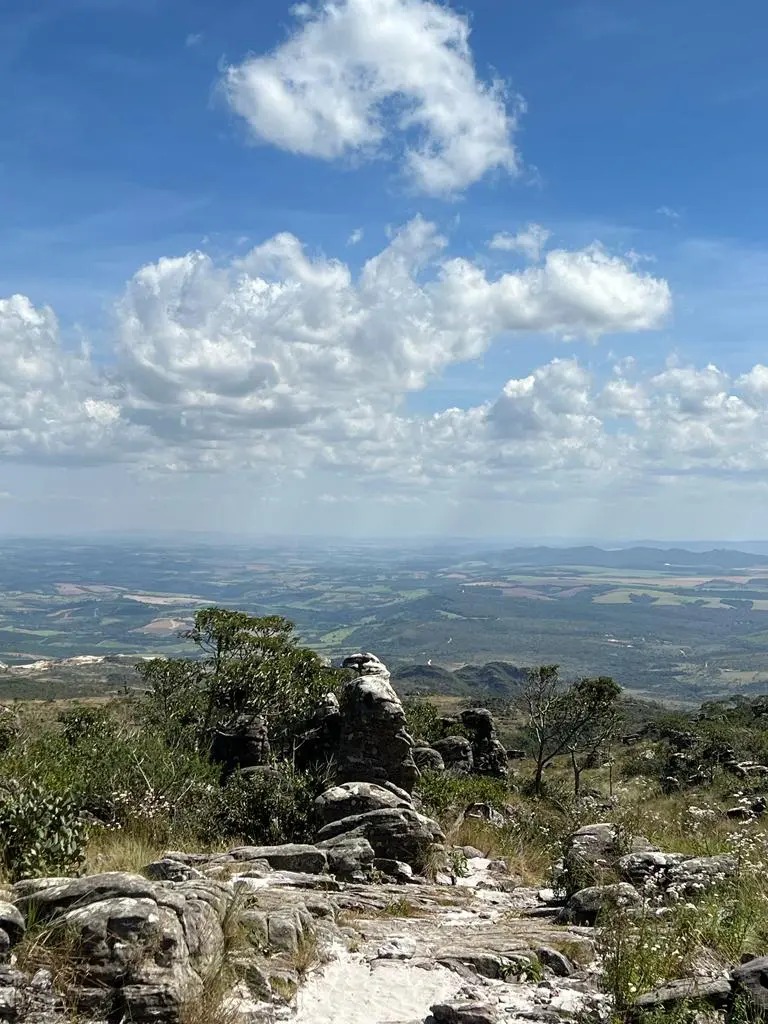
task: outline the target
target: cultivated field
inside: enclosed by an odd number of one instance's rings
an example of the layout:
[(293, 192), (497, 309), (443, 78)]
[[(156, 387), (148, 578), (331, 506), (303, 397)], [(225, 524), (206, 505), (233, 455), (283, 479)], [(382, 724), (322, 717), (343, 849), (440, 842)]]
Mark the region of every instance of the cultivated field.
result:
[(768, 690), (768, 558), (729, 552), (698, 554), (641, 549), (630, 552), (477, 549), (469, 545), (379, 547), (370, 545), (178, 546), (12, 541), (0, 546), (0, 661), (10, 667), (80, 655), (108, 656), (107, 666), (61, 665), (38, 672), (0, 672), (0, 694), (46, 696), (113, 690), (134, 679), (132, 666), (115, 655), (175, 654), (188, 649), (179, 634), (188, 628), (197, 609), (214, 603), (259, 614), (282, 614), (296, 622), (303, 640), (326, 655), (337, 658), (360, 648), (374, 650), (394, 666), (420, 662), (450, 667), (497, 660), (518, 664), (559, 663), (568, 674), (609, 674), (639, 694), (694, 700), (739, 689), (749, 692)]

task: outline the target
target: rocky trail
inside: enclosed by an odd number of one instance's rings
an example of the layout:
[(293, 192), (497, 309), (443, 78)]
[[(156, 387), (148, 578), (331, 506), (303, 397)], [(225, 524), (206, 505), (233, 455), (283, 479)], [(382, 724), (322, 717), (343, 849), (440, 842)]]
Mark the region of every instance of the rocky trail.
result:
[[(693, 900), (736, 874), (737, 862), (730, 856), (693, 857), (659, 851), (640, 835), (628, 839), (611, 823), (589, 824), (570, 835), (559, 870), (559, 893), (522, 886), (503, 861), (487, 860), (471, 847), (450, 847), (438, 823), (425, 816), (414, 793), (420, 765), (499, 776), (504, 754), (486, 709), (463, 713), (466, 735), (449, 737), (439, 749), (416, 746), (406, 730), (403, 709), (384, 666), (371, 654), (348, 659), (358, 674), (320, 708), (302, 746), (306, 756), (332, 756), (338, 776), (316, 799), (314, 843), (239, 847), (220, 853), (169, 851), (136, 874), (118, 872), (74, 878), (29, 878), (0, 891), (0, 1022), (15, 1024), (269, 1024), (507, 1024), (526, 1021), (553, 1024), (581, 1018), (606, 1019), (611, 1007), (601, 988), (595, 924), (604, 908), (633, 917), (652, 899), (660, 913), (671, 900)], [(720, 965), (651, 993), (638, 993), (638, 1004), (648, 1008), (677, 1004), (693, 994), (719, 1009), (740, 992), (762, 1012), (768, 1010), (768, 958), (756, 958), (726, 971)], [(221, 736), (227, 755), (241, 770), (269, 778), (268, 737), (261, 722), (241, 734)], [(463, 813), (482, 816), (488, 805), (473, 805)], [(256, 762), (243, 766), (243, 748)]]

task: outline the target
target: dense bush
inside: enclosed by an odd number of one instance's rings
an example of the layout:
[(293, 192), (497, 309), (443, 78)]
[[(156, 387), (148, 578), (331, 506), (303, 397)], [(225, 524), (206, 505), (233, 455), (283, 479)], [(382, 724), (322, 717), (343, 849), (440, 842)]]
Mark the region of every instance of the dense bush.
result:
[(486, 803), (499, 812), (503, 812), (510, 798), (510, 790), (506, 781), (485, 776), (461, 774), (443, 771), (425, 771), (420, 778), (417, 791), (426, 814), (443, 823), (449, 822), (473, 803)]
[(48, 794), (68, 798), (80, 813), (111, 828), (142, 827), (147, 835), (162, 842), (175, 832), (192, 829), (211, 812), (212, 796), (218, 789), (219, 770), (191, 748), (169, 747), (161, 736), (156, 735), (141, 726), (118, 725), (108, 710), (76, 708), (60, 718), (61, 730), (49, 728), (16, 743), (0, 759), (2, 777), (19, 780), (24, 786), (30, 778)]
[(147, 724), (163, 734), (170, 745), (194, 743), (200, 751), (208, 750), (215, 729), (230, 730), (243, 715), (260, 716), (267, 724), (272, 750), (280, 757), (291, 757), (295, 743), (323, 697), (337, 689), (344, 674), (326, 666), (316, 653), (299, 646), (293, 623), (279, 616), (258, 617), (213, 607), (197, 613), (194, 627), (184, 635), (198, 647), (197, 657), (188, 659), (153, 659), (140, 665), (138, 669), (149, 689), (142, 711)]
[(315, 829), (313, 809), (314, 800), (322, 786), (312, 775), (297, 772), (289, 762), (282, 762), (266, 770), (253, 773), (236, 773), (229, 778), (219, 794), (216, 809), (207, 826), (210, 839), (233, 838), (250, 845), (270, 845), (288, 842), (307, 842), (312, 840)]
[(85, 857), (86, 828), (76, 801), (65, 794), (48, 792), (36, 781), (8, 782), (0, 790), (0, 862), (3, 874), (11, 880), (34, 875), (55, 875), (78, 871)]

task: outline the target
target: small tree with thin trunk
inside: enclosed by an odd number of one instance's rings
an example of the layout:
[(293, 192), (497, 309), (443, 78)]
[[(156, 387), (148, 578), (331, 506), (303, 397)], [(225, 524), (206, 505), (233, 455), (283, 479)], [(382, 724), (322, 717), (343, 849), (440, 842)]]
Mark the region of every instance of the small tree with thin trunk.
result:
[(590, 767), (605, 749), (615, 735), (621, 719), (618, 701), (621, 690), (612, 678), (608, 677), (583, 678), (574, 684), (568, 693), (568, 700), (574, 704), (574, 720), (583, 722), (583, 726), (571, 741), (570, 750), (575, 796), (579, 796), (581, 787), (581, 776), (584, 769)]
[(570, 753), (574, 772), (574, 785), (578, 792), (581, 774), (588, 761), (607, 740), (616, 728), (616, 702), (621, 689), (611, 678), (583, 679), (569, 685), (561, 680), (558, 665), (546, 665), (528, 670), (525, 683), (517, 699), (518, 705), (525, 715), (534, 750), (536, 764), (533, 782), (534, 793), (542, 794), (544, 770), (556, 757)]

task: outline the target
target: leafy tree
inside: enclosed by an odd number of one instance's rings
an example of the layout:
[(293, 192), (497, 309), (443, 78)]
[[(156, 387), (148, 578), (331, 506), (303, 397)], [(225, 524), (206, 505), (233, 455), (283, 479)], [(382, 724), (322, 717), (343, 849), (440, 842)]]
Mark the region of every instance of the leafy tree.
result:
[(266, 721), (272, 746), (280, 755), (290, 757), (293, 751), (293, 741), (322, 697), (338, 685), (339, 673), (326, 667), (313, 651), (299, 646), (293, 623), (280, 616), (255, 617), (242, 612), (212, 607), (198, 611), (192, 628), (183, 635), (198, 647), (196, 658), (153, 659), (140, 665), (139, 672), (150, 688), (147, 703), (147, 715), (173, 743), (191, 738), (198, 748), (206, 750), (216, 729), (231, 729), (243, 715), (259, 715)]
[(571, 704), (574, 721), (582, 723), (582, 728), (572, 736), (569, 747), (574, 781), (574, 795), (579, 796), (581, 775), (584, 769), (590, 767), (598, 755), (614, 737), (621, 719), (618, 702), (621, 689), (611, 677), (583, 678), (574, 684), (566, 694), (566, 701)]
[(529, 670), (517, 701), (527, 720), (527, 730), (533, 742), (536, 765), (533, 783), (534, 793), (541, 795), (544, 769), (558, 756), (571, 753), (576, 788), (588, 755), (592, 756), (614, 731), (617, 721), (616, 702), (621, 689), (611, 678), (583, 679), (571, 684), (564, 683), (560, 678), (558, 665), (543, 665)]

